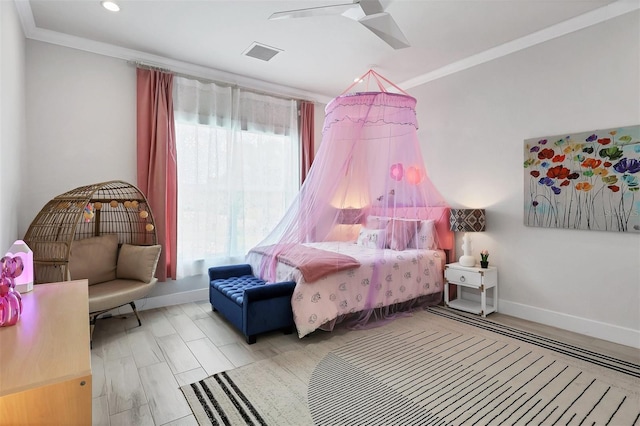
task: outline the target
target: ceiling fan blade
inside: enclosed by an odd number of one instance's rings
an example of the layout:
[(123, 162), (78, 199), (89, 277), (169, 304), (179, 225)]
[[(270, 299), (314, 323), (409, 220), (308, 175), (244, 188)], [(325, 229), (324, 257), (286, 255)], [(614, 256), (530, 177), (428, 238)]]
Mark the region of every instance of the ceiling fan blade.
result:
[(345, 4), (308, 8), (273, 13), (268, 19), (271, 20), (281, 19), (298, 18), (325, 15), (341, 14), (351, 9), (360, 7), (359, 3), (349, 3)]
[(372, 15), (384, 12), (384, 9), (382, 5), (379, 0), (360, 0), (359, 3), (366, 16), (367, 15)]
[(410, 46), (408, 41), (390, 14), (386, 12), (366, 16), (358, 21), (367, 28), (388, 44), (395, 49), (402, 49)]

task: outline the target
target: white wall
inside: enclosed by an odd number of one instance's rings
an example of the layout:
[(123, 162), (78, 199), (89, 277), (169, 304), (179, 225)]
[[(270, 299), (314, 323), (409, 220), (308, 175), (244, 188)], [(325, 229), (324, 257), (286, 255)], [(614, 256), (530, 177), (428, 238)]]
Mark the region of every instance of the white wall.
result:
[(639, 234), (524, 227), (523, 222), (523, 140), (528, 138), (640, 124), (640, 12), (634, 12), (412, 89), (410, 93), (418, 99), (419, 134), (428, 171), (435, 185), (453, 207), (484, 207), (487, 211), (488, 231), (473, 237), (474, 255), (485, 247), (491, 252), (490, 261), (499, 268), (500, 312), (634, 346), (640, 347), (640, 238)]
[(28, 174), (26, 183), (29, 190), (20, 223), (20, 230), (23, 236), (30, 223), (45, 203), (58, 194), (83, 185), (112, 180), (122, 180), (136, 184), (136, 92), (135, 69), (124, 61), (28, 39), (27, 46), (27, 145), (29, 160), (24, 164)]
[(0, 184), (0, 255), (4, 254), (14, 241), (22, 236), (18, 229), (18, 220), (21, 204), (20, 195), (29, 189), (22, 184), (23, 167), (26, 162), (25, 135), (25, 40), (15, 6), (13, 2), (0, 1)]

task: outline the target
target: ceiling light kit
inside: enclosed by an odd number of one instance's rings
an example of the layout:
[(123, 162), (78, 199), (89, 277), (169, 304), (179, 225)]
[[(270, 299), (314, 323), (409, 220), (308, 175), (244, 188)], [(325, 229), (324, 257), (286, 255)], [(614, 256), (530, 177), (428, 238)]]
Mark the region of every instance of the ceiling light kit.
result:
[(390, 14), (385, 11), (379, 0), (355, 0), (351, 3), (325, 6), (293, 10), (273, 13), (269, 18), (270, 20), (308, 17), (324, 15), (341, 15), (357, 21), (375, 34), (394, 49), (402, 49), (410, 46), (410, 44)]
[(106, 9), (112, 12), (117, 12), (121, 9), (120, 8), (117, 3), (113, 2), (115, 1), (110, 1), (104, 0), (106, 1), (101, 1), (101, 5)]

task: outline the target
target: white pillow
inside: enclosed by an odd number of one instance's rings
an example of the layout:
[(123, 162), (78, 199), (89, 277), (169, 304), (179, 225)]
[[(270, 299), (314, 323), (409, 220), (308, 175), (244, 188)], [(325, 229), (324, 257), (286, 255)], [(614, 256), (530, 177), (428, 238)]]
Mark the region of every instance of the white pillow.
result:
[(410, 249), (411, 248), (433, 250), (437, 250), (437, 239), (435, 225), (435, 220), (431, 219), (426, 220), (422, 220), (416, 234), (413, 239), (409, 244)]
[(371, 229), (363, 227), (360, 232), (357, 240), (357, 244), (367, 248), (375, 248), (380, 249), (384, 248), (386, 241), (386, 229)]

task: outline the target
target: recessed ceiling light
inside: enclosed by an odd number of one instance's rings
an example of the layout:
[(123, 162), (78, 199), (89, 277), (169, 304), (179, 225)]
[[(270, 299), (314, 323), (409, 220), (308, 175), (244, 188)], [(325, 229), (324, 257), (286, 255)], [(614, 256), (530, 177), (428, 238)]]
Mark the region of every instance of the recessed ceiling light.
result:
[(102, 6), (106, 9), (113, 12), (117, 12), (121, 9), (120, 8), (114, 1), (106, 1), (106, 0), (101, 2)]

